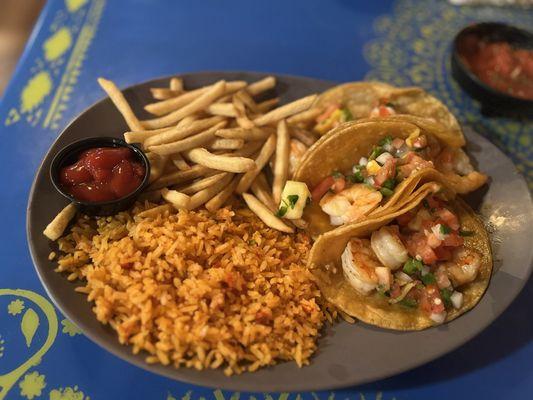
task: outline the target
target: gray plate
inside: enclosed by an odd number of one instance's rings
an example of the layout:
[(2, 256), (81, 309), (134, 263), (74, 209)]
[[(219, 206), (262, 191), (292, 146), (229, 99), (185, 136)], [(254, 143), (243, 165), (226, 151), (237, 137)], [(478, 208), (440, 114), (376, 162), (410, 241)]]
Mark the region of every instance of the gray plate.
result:
[[(468, 199), (469, 203), (482, 214), (491, 232), (495, 263), (494, 273), (488, 291), (474, 309), (451, 323), (424, 331), (407, 333), (387, 331), (360, 323), (353, 325), (342, 323), (327, 328), (319, 342), (319, 349), (309, 366), (300, 369), (293, 363), (286, 362), (254, 373), (245, 373), (239, 376), (227, 377), (220, 371), (200, 371), (145, 364), (143, 355), (133, 355), (128, 347), (120, 345), (113, 330), (97, 322), (84, 295), (76, 293), (74, 289), (79, 283), (69, 283), (64, 276), (53, 272), (54, 263), (47, 260), (53, 245), (42, 235), (43, 228), (65, 204), (65, 200), (54, 190), (48, 176), (51, 159), (62, 147), (81, 138), (98, 135), (119, 137), (127, 128), (122, 118), (109, 99), (104, 99), (86, 110), (65, 129), (50, 149), (38, 171), (30, 194), (27, 213), (27, 230), (29, 246), (37, 272), (49, 295), (61, 311), (81, 328), (90, 339), (117, 356), (144, 369), (175, 379), (201, 385), (234, 390), (259, 391), (296, 391), (329, 389), (364, 383), (394, 375), (428, 362), (453, 350), (479, 333), (504, 311), (520, 291), (531, 273), (533, 256), (531, 241), (533, 233), (533, 207), (525, 181), (516, 171), (511, 161), (487, 140), (473, 132), (466, 132), (469, 152), (481, 170), (492, 177), (490, 184)], [(334, 83), (307, 78), (278, 76), (277, 93), (284, 102), (331, 87)], [(207, 72), (183, 75), (187, 87), (201, 86), (222, 79), (241, 79), (253, 81), (266, 75), (257, 73)], [(168, 85), (167, 77), (138, 85), (125, 90), (126, 98), (141, 117), (147, 117), (141, 106), (151, 101), (148, 88)]]

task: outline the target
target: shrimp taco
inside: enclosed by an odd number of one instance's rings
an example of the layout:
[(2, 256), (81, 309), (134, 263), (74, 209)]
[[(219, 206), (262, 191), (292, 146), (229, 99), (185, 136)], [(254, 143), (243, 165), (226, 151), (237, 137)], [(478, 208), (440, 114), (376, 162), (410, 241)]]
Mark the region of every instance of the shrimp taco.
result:
[(486, 176), (474, 170), (466, 153), (438, 130), (431, 130), (431, 123), (416, 123), (385, 118), (378, 120), (365, 120), (343, 124), (320, 138), (303, 157), (294, 175), (294, 180), (304, 182), (312, 193), (312, 202), (305, 209), (303, 217), (309, 224), (309, 232), (315, 236), (341, 225), (360, 222), (368, 218), (376, 218), (401, 208), (409, 199), (417, 187), (424, 182), (435, 181), (444, 183), (457, 193), (468, 193), (478, 188), (486, 182)]
[(459, 146), (464, 145), (464, 138), (459, 124), (455, 117), (443, 103), (419, 87), (409, 87), (399, 88), (380, 82), (350, 82), (332, 88), (321, 94), (314, 107), (319, 108), (321, 112), (316, 119), (315, 131), (322, 135), (343, 122), (365, 118), (375, 118), (405, 115), (424, 118), (432, 121), (453, 134), (458, 142), (462, 142)]
[(407, 206), (392, 214), (357, 224), (347, 225), (321, 235), (314, 244), (309, 257), (309, 267), (317, 278), (318, 284), (325, 298), (347, 314), (369, 324), (396, 330), (420, 330), (455, 319), (476, 305), (486, 290), (491, 276), (492, 262), (489, 239), (483, 225), (470, 208), (459, 199), (453, 199), (453, 193), (439, 190), (441, 186), (432, 181), (422, 186)]

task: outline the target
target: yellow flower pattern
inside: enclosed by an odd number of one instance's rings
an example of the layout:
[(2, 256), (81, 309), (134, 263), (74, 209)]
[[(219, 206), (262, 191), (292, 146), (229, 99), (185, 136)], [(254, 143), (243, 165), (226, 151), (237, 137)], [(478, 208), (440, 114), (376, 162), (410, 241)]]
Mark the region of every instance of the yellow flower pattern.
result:
[(20, 300), (21, 299), (17, 299), (12, 301), (8, 304), (7, 310), (8, 308), (8, 313), (13, 316), (20, 314), (24, 309), (25, 308), (24, 301)]

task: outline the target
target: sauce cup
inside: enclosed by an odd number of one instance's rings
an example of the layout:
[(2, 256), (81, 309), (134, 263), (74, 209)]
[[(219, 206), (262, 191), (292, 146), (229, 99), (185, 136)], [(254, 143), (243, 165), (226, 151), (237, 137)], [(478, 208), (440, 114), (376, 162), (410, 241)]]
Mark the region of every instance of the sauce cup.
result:
[[(150, 164), (145, 154), (137, 147), (127, 143), (121, 139), (109, 137), (93, 137), (77, 141), (68, 145), (59, 151), (52, 161), (50, 168), (50, 178), (55, 189), (62, 195), (77, 206), (78, 210), (83, 213), (92, 216), (109, 216), (125, 210), (132, 206), (135, 201), (148, 183), (150, 172)], [(108, 201), (94, 202), (79, 200), (64, 190), (59, 179), (60, 172), (63, 167), (74, 164), (78, 159), (79, 154), (84, 151), (95, 147), (108, 147), (112, 148), (123, 147), (128, 148), (133, 152), (135, 157), (145, 168), (145, 174), (139, 186), (132, 192), (121, 198)]]

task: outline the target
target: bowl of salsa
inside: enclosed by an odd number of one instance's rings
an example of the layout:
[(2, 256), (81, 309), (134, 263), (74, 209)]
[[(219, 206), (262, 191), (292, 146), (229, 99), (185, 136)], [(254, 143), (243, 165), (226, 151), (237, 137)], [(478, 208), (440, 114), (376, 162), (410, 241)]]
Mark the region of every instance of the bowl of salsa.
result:
[(457, 34), (453, 42), (452, 57), (452, 74), (461, 86), (467, 93), (481, 102), (486, 108), (498, 111), (511, 111), (516, 113), (532, 115), (533, 111), (533, 34), (529, 31), (501, 23), (491, 22), (484, 22), (467, 26)]
[(150, 172), (150, 167), (148, 159), (140, 149), (120, 139), (109, 137), (95, 137), (78, 141), (71, 144), (59, 151), (52, 161), (50, 169), (50, 177), (55, 188), (65, 197), (75, 204), (84, 213), (91, 215), (103, 216), (112, 215), (130, 207), (147, 184)]

